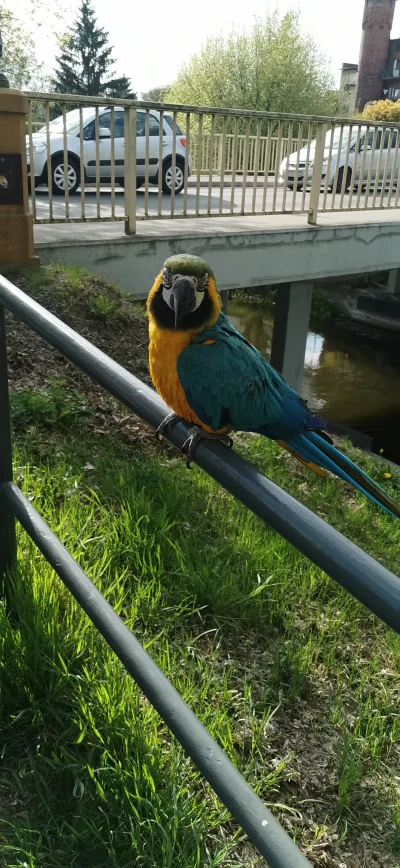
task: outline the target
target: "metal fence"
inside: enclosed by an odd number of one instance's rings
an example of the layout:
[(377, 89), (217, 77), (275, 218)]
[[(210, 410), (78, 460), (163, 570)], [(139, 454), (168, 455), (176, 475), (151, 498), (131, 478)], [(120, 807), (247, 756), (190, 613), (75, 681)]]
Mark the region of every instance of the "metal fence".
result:
[[(199, 150), (197, 138), (194, 142), (190, 155), (192, 159), (192, 173), (196, 175), (200, 164), (201, 175), (211, 173), (218, 176), (224, 175), (228, 176), (235, 172), (239, 177), (245, 170), (246, 135), (238, 135), (236, 140), (234, 134), (228, 134), (224, 137), (222, 133), (216, 133), (212, 143), (210, 133), (204, 133), (201, 140), (201, 151), (199, 160)], [(248, 142), (247, 163), (246, 171), (250, 175), (256, 174), (263, 176), (265, 172), (272, 176), (278, 171), (282, 159), (288, 156), (289, 138), (282, 137), (280, 145), (280, 154), (278, 150), (278, 136), (271, 136), (270, 148), (267, 136), (260, 136), (259, 143), (256, 135), (251, 135)], [(294, 139), (291, 146), (294, 150), (298, 150), (298, 140)], [(303, 139), (299, 147), (305, 147), (308, 141)]]
[[(310, 864), (252, 790), (156, 665), (39, 515), (35, 508), (12, 481), (12, 452), (10, 426), (4, 306), (121, 402), (156, 429), (169, 410), (155, 392), (0, 275), (0, 573), (6, 589), (8, 570), (16, 565), (15, 517), (19, 521), (85, 611), (213, 788), (272, 868), (304, 868)], [(400, 587), (398, 578), (221, 443), (203, 444), (196, 449), (195, 461), (228, 491), (352, 594), (393, 629), (400, 633)], [(179, 422), (166, 436), (180, 450), (187, 437), (188, 426)]]
[(400, 133), (395, 125), (336, 119), (120, 100), (64, 95), (28, 93), (27, 156), (31, 180), (32, 211), (36, 222), (124, 221), (127, 234), (134, 234), (137, 220), (271, 214), (307, 214), (309, 223), (316, 224), (318, 212), (355, 211), (398, 208), (400, 189)]

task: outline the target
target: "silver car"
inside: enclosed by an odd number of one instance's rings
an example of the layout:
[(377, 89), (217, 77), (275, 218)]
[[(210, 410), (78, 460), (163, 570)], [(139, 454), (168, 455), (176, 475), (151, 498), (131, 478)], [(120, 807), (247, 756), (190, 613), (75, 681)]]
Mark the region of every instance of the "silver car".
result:
[[(396, 183), (400, 169), (400, 151), (398, 145), (399, 130), (380, 127), (372, 130), (362, 126), (359, 141), (357, 127), (336, 127), (333, 132), (332, 151), (330, 163), (329, 158), (331, 144), (332, 130), (327, 133), (325, 141), (322, 172), (322, 179), (325, 183), (328, 174), (328, 186), (332, 190), (336, 186), (336, 192), (347, 191), (354, 179), (355, 186), (367, 184), (369, 178), (374, 183), (378, 173), (379, 180), (389, 180), (394, 166)], [(280, 178), (283, 183), (287, 178), (287, 185), (292, 191), (296, 183), (299, 190), (311, 183), (315, 158), (316, 140), (311, 142), (309, 154), (307, 146), (293, 153), (283, 160), (280, 167)]]
[[(54, 194), (64, 195), (67, 174), (69, 194), (75, 193), (80, 185), (82, 176), (88, 183), (96, 181), (96, 165), (95, 108), (82, 108), (83, 126), (83, 164), (81, 160), (80, 137), (80, 109), (74, 109), (66, 114), (66, 141), (68, 157), (68, 168), (66, 174), (64, 164), (64, 125), (62, 115), (49, 123), (50, 150), (48, 154), (46, 125), (33, 135), (33, 173), (30, 164), (29, 136), (26, 137), (28, 172), (35, 178), (35, 187), (48, 183), (48, 164), (50, 159), (52, 188)], [(163, 114), (162, 141), (162, 163), (159, 167), (160, 127), (160, 113), (155, 110), (149, 110), (149, 184), (158, 185), (160, 179), (164, 193), (171, 194), (173, 182), (172, 160), (173, 146), (173, 118), (167, 114)], [(99, 172), (102, 183), (111, 180), (111, 109), (106, 107), (99, 110)], [(117, 183), (124, 185), (125, 146), (124, 127), (124, 110), (116, 107), (114, 111), (114, 154), (115, 176)], [(136, 184), (138, 188), (144, 183), (146, 138), (145, 131), (145, 110), (136, 109)], [(191, 174), (192, 162), (186, 148), (186, 139), (177, 123), (176, 128), (176, 148), (175, 193), (179, 193), (184, 185), (185, 162), (188, 162), (188, 175)]]

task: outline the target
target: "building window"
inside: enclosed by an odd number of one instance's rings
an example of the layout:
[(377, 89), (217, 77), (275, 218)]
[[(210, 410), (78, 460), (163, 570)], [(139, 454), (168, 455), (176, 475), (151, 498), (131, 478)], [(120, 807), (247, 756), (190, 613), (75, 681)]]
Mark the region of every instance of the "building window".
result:
[(353, 84), (356, 82), (357, 74), (355, 73), (351, 73), (348, 80), (349, 82), (349, 84)]
[(378, 6), (382, 6), (383, 0), (376, 0), (376, 5)]

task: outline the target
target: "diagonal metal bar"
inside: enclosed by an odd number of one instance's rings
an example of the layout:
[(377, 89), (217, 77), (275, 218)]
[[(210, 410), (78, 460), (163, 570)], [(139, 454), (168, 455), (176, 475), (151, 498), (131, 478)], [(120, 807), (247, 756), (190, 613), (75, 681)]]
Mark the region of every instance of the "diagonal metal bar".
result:
[(6, 504), (97, 628), (204, 776), (254, 844), (272, 868), (310, 868), (310, 864), (234, 766), (166, 677), (69, 553), (18, 487), (10, 482), (0, 486), (0, 503)]
[[(394, 630), (400, 633), (400, 582), (396, 576), (261, 473), (238, 455), (219, 443), (200, 443), (195, 454), (196, 463), (246, 506), (348, 591)], [(0, 302), (124, 404), (156, 429), (170, 411), (154, 391), (0, 275)], [(187, 438), (188, 425), (180, 423), (171, 429), (168, 438), (179, 450)]]

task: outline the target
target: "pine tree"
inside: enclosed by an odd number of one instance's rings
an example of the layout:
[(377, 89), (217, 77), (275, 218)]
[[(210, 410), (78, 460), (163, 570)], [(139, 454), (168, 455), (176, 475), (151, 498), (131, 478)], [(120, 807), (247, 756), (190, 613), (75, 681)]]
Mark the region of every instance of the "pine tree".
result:
[(116, 98), (135, 98), (135, 94), (131, 93), (131, 81), (126, 77), (113, 78), (112, 73), (115, 62), (111, 55), (112, 50), (109, 44), (107, 31), (97, 26), (97, 21), (94, 9), (90, 0), (81, 0), (78, 17), (74, 26), (60, 41), (61, 52), (57, 60), (57, 67), (52, 83), (54, 90), (59, 93), (69, 93), (93, 96), (108, 96)]

